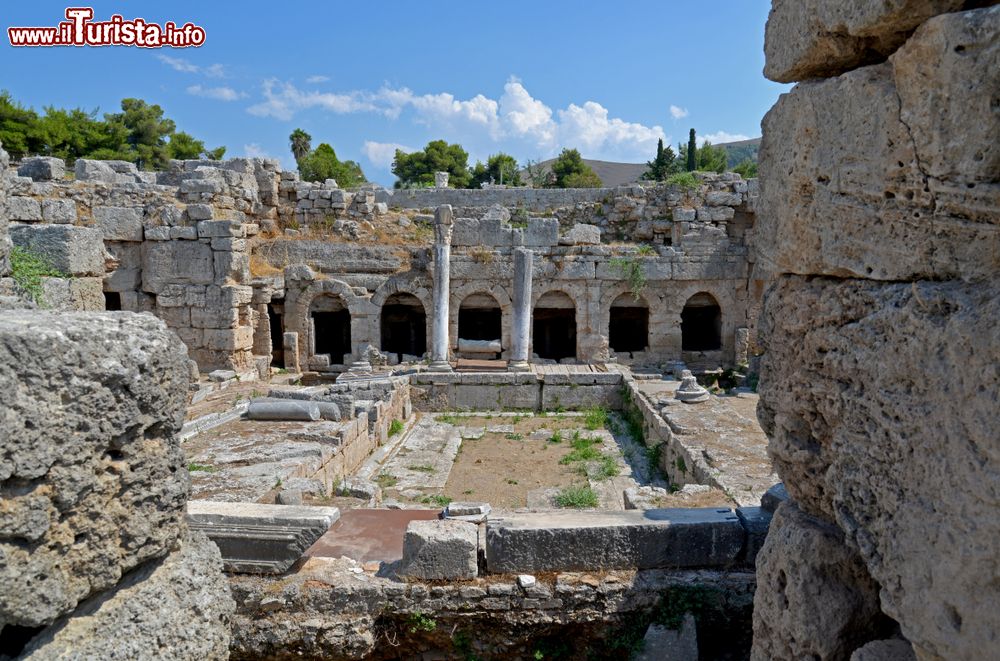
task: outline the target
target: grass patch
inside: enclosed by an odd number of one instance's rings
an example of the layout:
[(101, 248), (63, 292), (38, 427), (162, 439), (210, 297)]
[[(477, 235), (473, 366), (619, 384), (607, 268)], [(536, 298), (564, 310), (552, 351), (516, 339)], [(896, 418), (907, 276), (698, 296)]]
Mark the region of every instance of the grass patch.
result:
[(559, 507), (580, 509), (587, 508), (595, 508), (598, 504), (598, 498), (594, 491), (587, 485), (572, 485), (562, 488), (555, 499), (556, 503)]
[(603, 455), (600, 460), (594, 475), (594, 479), (601, 480), (606, 480), (614, 477), (618, 475), (620, 471), (618, 464), (614, 457)]
[(435, 494), (433, 495), (427, 495), (422, 497), (417, 501), (423, 504), (435, 505), (435, 506), (444, 508), (452, 502), (452, 498), (439, 494)]
[(571, 442), (571, 446), (573, 450), (562, 458), (559, 463), (565, 465), (575, 462), (590, 461), (598, 460), (605, 456), (595, 446), (599, 443), (599, 439), (587, 438), (581, 437), (577, 432)]
[(188, 468), (189, 472), (210, 472), (208, 473), (216, 472), (216, 468), (210, 465), (207, 465), (195, 463), (189, 463)]
[(389, 427), (388, 434), (390, 437), (400, 433), (404, 430), (404, 425), (402, 421), (395, 418), (391, 423)]
[(42, 277), (55, 277), (64, 278), (68, 276), (52, 266), (45, 256), (25, 248), (14, 246), (10, 249), (9, 258), (12, 277), (17, 285), (33, 302), (42, 307), (47, 307), (43, 301)]
[(592, 431), (604, 428), (608, 420), (608, 411), (602, 407), (594, 407), (585, 412), (584, 422), (586, 429)]
[(381, 473), (376, 477), (375, 481), (382, 489), (389, 488), (395, 486), (398, 482), (397, 478), (387, 473)]
[(522, 434), (518, 433), (507, 433), (504, 437), (508, 440), (520, 441), (524, 438)]
[(451, 414), (445, 414), (443, 415), (439, 415), (435, 420), (443, 424), (454, 425), (458, 425), (460, 421), (458, 416)]
[(557, 431), (551, 435), (547, 440), (551, 443), (561, 443), (563, 440), (563, 438), (560, 431)]
[(437, 472), (433, 466), (426, 464), (420, 465), (411, 465), (407, 467), (410, 470), (418, 472), (431, 473)]
[(691, 172), (680, 172), (672, 175), (665, 180), (668, 185), (674, 185), (687, 190), (690, 190), (698, 188), (700, 184), (697, 178)]

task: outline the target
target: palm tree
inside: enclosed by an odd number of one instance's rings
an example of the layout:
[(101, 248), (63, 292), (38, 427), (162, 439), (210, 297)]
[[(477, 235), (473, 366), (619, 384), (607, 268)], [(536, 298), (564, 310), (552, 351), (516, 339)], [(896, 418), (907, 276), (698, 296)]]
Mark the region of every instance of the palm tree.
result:
[(300, 128), (296, 128), (290, 135), (290, 142), (291, 150), (297, 163), (311, 151), (311, 136)]

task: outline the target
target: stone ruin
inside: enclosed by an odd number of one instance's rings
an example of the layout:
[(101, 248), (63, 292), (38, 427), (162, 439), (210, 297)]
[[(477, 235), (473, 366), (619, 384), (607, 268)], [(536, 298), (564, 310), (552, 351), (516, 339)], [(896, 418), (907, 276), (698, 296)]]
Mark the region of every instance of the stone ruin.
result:
[[(1000, 124), (991, 90), (1000, 88), (1000, 8), (958, 1), (844, 4), (775, 0), (766, 33), (767, 76), (797, 84), (765, 117), (760, 182), (703, 175), (696, 190), (648, 184), (596, 190), (341, 190), (335, 182), (307, 183), (261, 159), (173, 162), (167, 172), (145, 173), (126, 163), (79, 160), (71, 181), (57, 159), (27, 159), (0, 179), (0, 384), (0, 425), (0, 654), (30, 658), (396, 658), (401, 652), (524, 659), (554, 650), (610, 649), (609, 632), (631, 631), (683, 658), (871, 660), (988, 658), (997, 645), (997, 395), (1000, 162), (994, 145)], [(436, 411), (546, 411), (598, 406), (625, 411), (682, 495), (712, 488), (730, 499), (726, 507), (662, 508), (655, 486), (628, 490), (624, 510), (499, 511), (481, 503), (452, 503), (433, 518), (408, 523), (398, 564), (375, 567), (310, 551), (346, 513), (309, 499), (348, 495), (386, 511), (364, 467), (386, 459), (396, 423)], [(763, 454), (763, 434), (693, 376), (750, 363), (760, 353), (760, 420), (777, 477)], [(32, 284), (10, 278), (12, 246), (43, 255), (60, 274)], [(248, 381), (267, 391), (224, 401)], [(198, 471), (202, 457), (214, 457), (220, 467)]]

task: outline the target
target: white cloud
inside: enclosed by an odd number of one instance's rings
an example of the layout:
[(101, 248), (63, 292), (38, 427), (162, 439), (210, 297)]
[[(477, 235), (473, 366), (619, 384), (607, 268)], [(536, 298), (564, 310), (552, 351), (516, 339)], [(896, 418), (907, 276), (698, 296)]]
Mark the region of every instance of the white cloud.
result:
[(226, 86), (214, 87), (204, 87), (201, 85), (193, 85), (186, 88), (187, 93), (196, 96), (229, 102), (238, 100), (246, 97), (245, 93), (236, 91), (232, 88)]
[[(587, 101), (555, 111), (541, 100), (534, 98), (517, 78), (511, 76), (498, 100), (479, 93), (468, 99), (461, 99), (450, 93), (416, 94), (409, 89), (384, 87), (376, 91), (325, 92), (300, 90), (291, 83), (271, 79), (263, 83), (264, 100), (248, 108), (248, 113), (288, 121), (299, 111), (314, 108), (321, 108), (338, 114), (368, 112), (395, 119), (405, 112), (411, 114), (415, 122), (434, 128), (441, 137), (462, 143), (474, 155), (488, 153), (502, 143), (503, 148), (547, 157), (555, 154), (562, 147), (578, 148), (589, 158), (643, 160), (654, 152), (658, 138), (667, 138), (661, 126), (648, 126), (610, 116), (609, 110), (596, 101)], [(387, 143), (365, 143), (366, 154), (373, 163), (389, 163), (396, 146), (380, 151), (379, 146)]]
[(713, 145), (741, 141), (750, 139), (750, 137), (742, 134), (733, 134), (723, 131), (719, 131), (715, 133), (697, 136), (698, 145), (704, 144), (705, 141), (710, 141)]
[(369, 161), (378, 167), (386, 170), (390, 170), (397, 148), (407, 154), (415, 150), (399, 143), (383, 143), (371, 141), (365, 141), (362, 150)]
[(243, 146), (243, 152), (246, 158), (271, 158), (273, 157), (257, 143), (248, 143)]
[(671, 115), (675, 120), (683, 118), (688, 116), (689, 112), (687, 109), (679, 107), (675, 105), (670, 105), (669, 110)]
[(162, 54), (158, 54), (157, 59), (166, 64), (176, 71), (186, 73), (203, 74), (209, 77), (223, 77), (225, 74), (223, 65), (218, 63), (203, 67), (190, 62), (181, 58), (177, 58)]
[(324, 93), (314, 91), (304, 92), (296, 88), (293, 84), (272, 79), (263, 82), (264, 101), (248, 108), (249, 113), (263, 117), (272, 117), (286, 121), (291, 119), (298, 110), (318, 107), (339, 114), (367, 111), (378, 111), (377, 107), (365, 100), (360, 93), (352, 92), (344, 94)]
[(305, 82), (309, 84), (316, 84), (329, 81), (330, 79), (329, 77), (322, 75), (313, 75), (306, 78)]

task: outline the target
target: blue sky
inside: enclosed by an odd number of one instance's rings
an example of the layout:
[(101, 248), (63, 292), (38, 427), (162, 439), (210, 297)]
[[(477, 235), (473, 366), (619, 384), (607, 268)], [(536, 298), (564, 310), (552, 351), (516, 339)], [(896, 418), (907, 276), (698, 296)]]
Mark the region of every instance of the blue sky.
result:
[[(93, 2), (95, 20), (106, 20), (115, 13), (152, 22), (193, 22), (205, 28), (207, 40), (201, 48), (12, 48), (4, 35), (0, 55), (0, 86), (37, 111), (46, 105), (114, 111), (123, 97), (139, 97), (162, 106), (179, 127), (213, 146), (226, 145), (228, 156), (259, 155), (279, 158), (285, 167), (293, 166), (287, 135), (298, 126), (313, 135), (313, 145), (329, 141), (340, 158), (358, 160), (371, 181), (392, 182), (389, 166), (394, 148), (415, 149), (438, 137), (464, 145), (472, 162), (502, 149), (523, 161), (551, 157), (564, 147), (578, 148), (588, 158), (637, 162), (651, 159), (658, 136), (677, 144), (692, 127), (715, 142), (760, 136), (760, 119), (786, 87), (763, 79), (763, 31), (770, 3), (760, 0), (646, 1), (610, 3), (520, 1), (484, 2), (205, 2), (195, 2)], [(62, 19), (66, 3), (5, 3), (2, 27), (29, 25), (54, 26)]]

